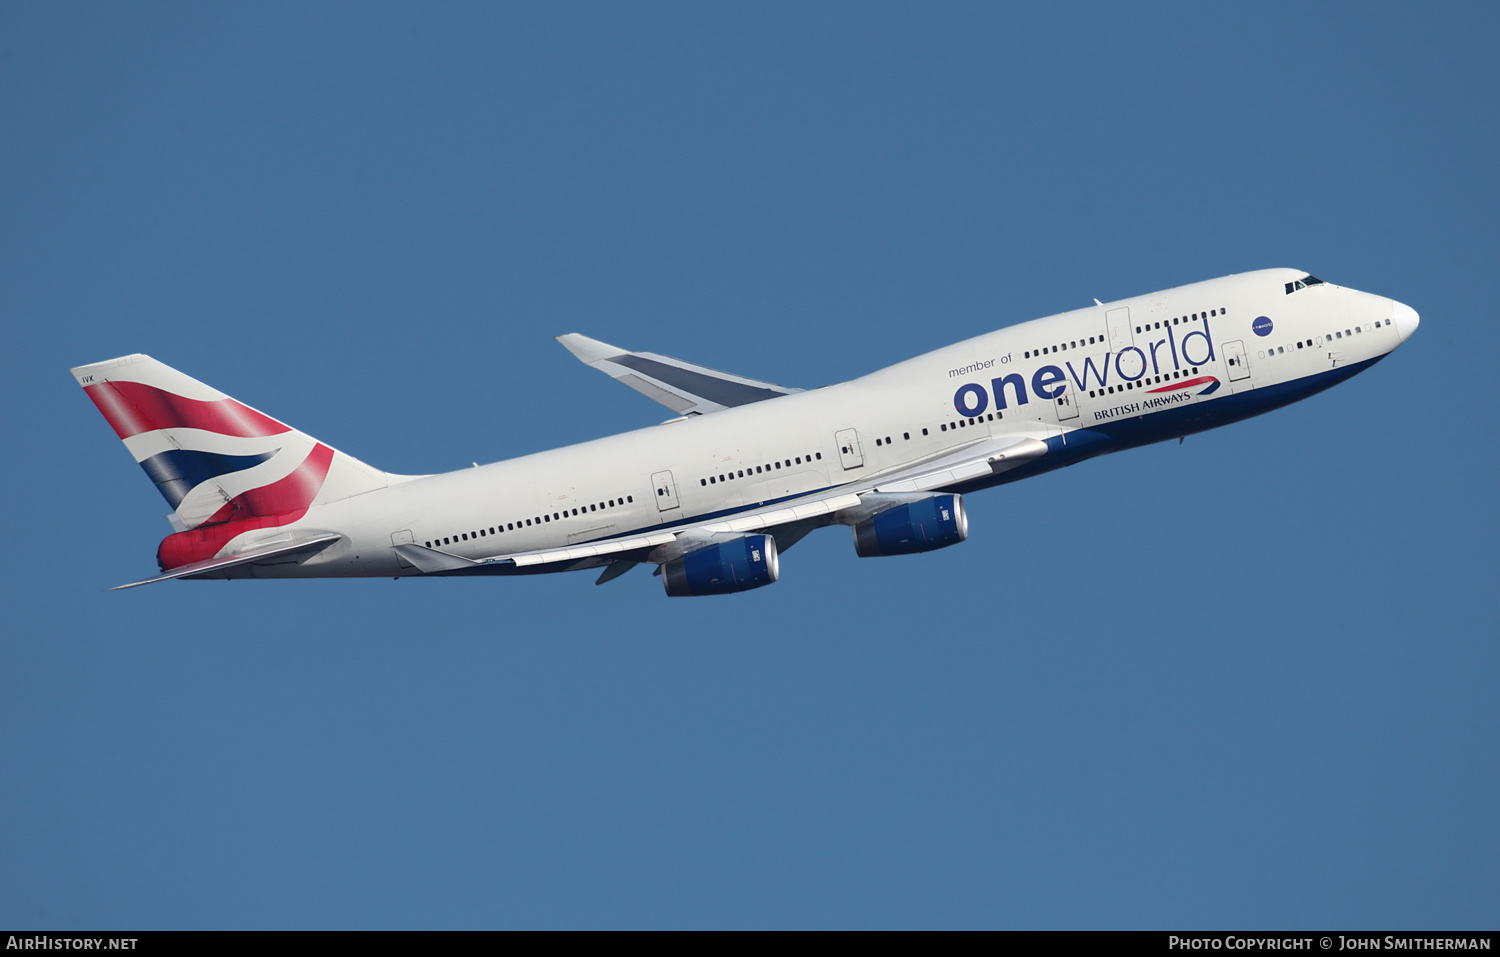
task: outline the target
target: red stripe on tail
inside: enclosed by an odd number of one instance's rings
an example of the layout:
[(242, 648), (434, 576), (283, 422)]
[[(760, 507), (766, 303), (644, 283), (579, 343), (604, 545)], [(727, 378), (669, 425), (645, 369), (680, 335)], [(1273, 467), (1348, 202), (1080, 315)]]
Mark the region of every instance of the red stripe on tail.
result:
[(268, 436), (292, 431), (289, 427), (230, 398), (218, 400), (196, 400), (187, 398), (141, 383), (120, 381), (97, 383), (83, 388), (122, 440), (144, 432), (170, 428), (195, 428), (230, 436), (245, 437)]

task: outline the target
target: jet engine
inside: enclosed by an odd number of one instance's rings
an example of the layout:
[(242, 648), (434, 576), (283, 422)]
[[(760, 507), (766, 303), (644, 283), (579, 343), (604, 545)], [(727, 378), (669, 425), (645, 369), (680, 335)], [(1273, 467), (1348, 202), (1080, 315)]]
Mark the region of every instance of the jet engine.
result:
[(778, 554), (775, 541), (770, 535), (752, 535), (726, 542), (709, 545), (687, 553), (662, 565), (662, 576), (667, 596), (676, 597), (724, 594), (745, 591), (773, 583), (778, 579)]
[(960, 494), (943, 494), (889, 508), (854, 526), (852, 530), (856, 552), (861, 557), (873, 557), (910, 554), (935, 550), (966, 540), (968, 532), (967, 520)]

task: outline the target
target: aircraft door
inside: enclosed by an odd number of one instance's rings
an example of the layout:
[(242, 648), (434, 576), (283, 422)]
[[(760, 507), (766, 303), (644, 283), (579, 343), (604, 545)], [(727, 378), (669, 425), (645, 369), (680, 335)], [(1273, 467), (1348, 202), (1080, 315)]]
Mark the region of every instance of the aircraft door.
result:
[(1121, 350), (1133, 344), (1133, 337), (1131, 327), (1130, 312), (1128, 306), (1106, 311), (1105, 317), (1111, 353), (1118, 355)]
[(680, 507), (674, 480), (671, 471), (661, 471), (652, 475), (652, 482), (659, 511), (664, 512)]
[(1246, 379), (1250, 376), (1250, 371), (1242, 340), (1236, 340), (1223, 343), (1226, 368), (1231, 382)]
[(1076, 402), (1077, 395), (1071, 385), (1055, 398), (1056, 410), (1059, 421), (1065, 421), (1078, 418), (1079, 412)]
[(846, 470), (862, 467), (864, 463), (856, 429), (846, 429), (836, 432), (835, 436), (836, 442), (839, 448), (842, 467)]

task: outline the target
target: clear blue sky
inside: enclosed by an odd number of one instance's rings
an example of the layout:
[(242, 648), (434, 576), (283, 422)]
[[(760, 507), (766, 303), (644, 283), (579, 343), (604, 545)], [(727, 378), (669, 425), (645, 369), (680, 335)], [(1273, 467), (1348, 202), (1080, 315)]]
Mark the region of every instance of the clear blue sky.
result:
[[(0, 8), (0, 282), (4, 337), (5, 633), (0, 650), (0, 927), (829, 927), (1494, 928), (1500, 921), (1495, 399), (1500, 19), (1493, 4), (1019, 5), (8, 4)], [(797, 387), (825, 385), (1011, 322), (1268, 265), (1289, 266), (1412, 304), (1422, 329), (1390, 359), (1327, 394), (1249, 422), (970, 497), (971, 540), (931, 556), (861, 561), (840, 529), (817, 533), (783, 556), (780, 584), (730, 599), (670, 600), (642, 569), (597, 589), (590, 573), (508, 580), (177, 583), (106, 594), (151, 570), (167, 507), (66, 372), (70, 366), (145, 351), (382, 468), (409, 473), (453, 469), (650, 424), (665, 411), (581, 365), (551, 339), (572, 330)]]

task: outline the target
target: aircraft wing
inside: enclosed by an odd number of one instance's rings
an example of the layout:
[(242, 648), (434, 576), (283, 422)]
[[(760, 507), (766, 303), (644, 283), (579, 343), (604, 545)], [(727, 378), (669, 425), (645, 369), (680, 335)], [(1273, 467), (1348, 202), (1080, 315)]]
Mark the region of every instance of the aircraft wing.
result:
[(397, 553), (423, 573), (465, 573), (502, 563), (518, 567), (560, 564), (587, 567), (617, 560), (660, 560), (657, 556), (675, 551), (679, 553), (718, 540), (725, 540), (753, 532), (801, 526), (793, 541), (818, 524), (859, 522), (885, 509), (929, 492), (1009, 470), (1046, 454), (1047, 444), (1032, 436), (1004, 436), (977, 441), (933, 458), (726, 517), (643, 534), (564, 547), (472, 560), (413, 543), (396, 546)]
[(632, 352), (573, 332), (557, 337), (559, 342), (585, 364), (604, 372), (627, 386), (682, 415), (700, 415), (802, 391), (730, 374), (650, 352)]
[(280, 558), (290, 558), (304, 552), (316, 552), (343, 537), (337, 533), (326, 533), (313, 538), (295, 542), (282, 541), (258, 547), (253, 547), (233, 555), (213, 558), (181, 566), (158, 576), (114, 587), (108, 590), (120, 590), (177, 578), (191, 577), (242, 565), (268, 561)]

